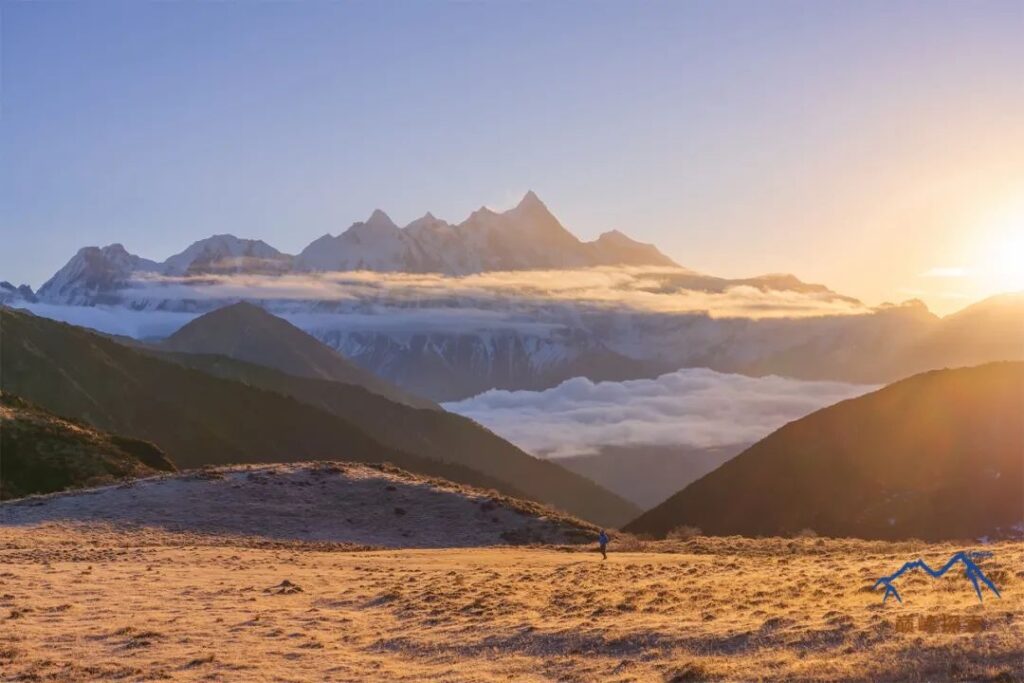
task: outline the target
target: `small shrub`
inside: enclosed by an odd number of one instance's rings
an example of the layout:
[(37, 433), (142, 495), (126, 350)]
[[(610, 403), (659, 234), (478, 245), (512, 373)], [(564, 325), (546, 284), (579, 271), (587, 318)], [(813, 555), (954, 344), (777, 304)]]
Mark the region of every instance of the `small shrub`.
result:
[(699, 527), (687, 525), (682, 525), (671, 530), (667, 533), (666, 538), (672, 540), (684, 540), (703, 535), (702, 531)]
[(617, 533), (612, 540), (612, 549), (616, 551), (625, 552), (644, 552), (649, 548), (650, 544), (648, 540), (629, 533)]
[(694, 681), (709, 681), (717, 678), (703, 666), (698, 663), (687, 663), (682, 667), (670, 673), (665, 679), (670, 683), (682, 683)]

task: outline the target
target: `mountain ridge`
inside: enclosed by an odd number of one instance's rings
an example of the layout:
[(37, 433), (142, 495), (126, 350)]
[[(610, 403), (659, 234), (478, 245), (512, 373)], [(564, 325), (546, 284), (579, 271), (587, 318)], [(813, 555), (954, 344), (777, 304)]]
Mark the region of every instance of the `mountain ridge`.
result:
[(521, 545), (532, 543), (576, 544), (590, 542), (599, 530), (592, 524), (540, 504), (453, 482), (420, 475), (388, 465), (329, 461), (221, 466), (140, 478), (121, 485), (45, 495), (5, 503), (0, 509), (5, 521), (14, 524), (32, 524), (46, 521), (135, 525), (181, 533), (186, 531), (268, 539), (347, 544), (368, 548), (455, 547)]
[(834, 404), (784, 426), (626, 525), (625, 530), (663, 536), (677, 526), (697, 526), (710, 535), (791, 535), (806, 528), (827, 536), (891, 540), (911, 538), (937, 540), (1024, 535), (1024, 465), (1020, 456), (1024, 449), (1024, 362), (997, 362), (973, 367), (933, 370), (901, 380), (868, 394)]
[(326, 234), (312, 241), (295, 256), (280, 251), (261, 240), (219, 234), (197, 241), (160, 263), (132, 254), (120, 244), (82, 248), (38, 290), (39, 299), (52, 303), (77, 304), (107, 303), (115, 290), (128, 285), (134, 273), (173, 277), (231, 273), (278, 274), (300, 272), (365, 270), (463, 275), (498, 270), (514, 270), (605, 265), (644, 265), (679, 266), (652, 245), (635, 241), (619, 231), (611, 231), (590, 242), (583, 242), (566, 230), (532, 190), (512, 209), (498, 213), (482, 207), (460, 224), (452, 224), (434, 217), (430, 212), (400, 228), (382, 209), (375, 209), (367, 220), (356, 222), (336, 236)]
[[(56, 414), (88, 422), (98, 428), (156, 443), (183, 469), (207, 465), (333, 459), (391, 463), (412, 471), (545, 502), (587, 519), (611, 525), (622, 524), (637, 508), (587, 479), (548, 462), (533, 458), (509, 444), (502, 458), (492, 457), (489, 451), (453, 452), (445, 459), (433, 458), (385, 445), (351, 421), (327, 410), (278, 392), (154, 357), (153, 351), (126, 346), (108, 338), (71, 325), (0, 307), (1, 389), (21, 396)], [(506, 478), (484, 473), (485, 464), (491, 472), (505, 472)], [(447, 413), (408, 408), (417, 411), (443, 417)], [(345, 387), (339, 383), (322, 382), (330, 387)]]
[(288, 322), (251, 303), (240, 302), (214, 310), (195, 319), (158, 344), (161, 349), (187, 353), (216, 354), (277, 369), (288, 374), (328, 380), (361, 386), (371, 392), (410, 406), (435, 410), (442, 409), (435, 403), (409, 393), (351, 362), (339, 353)]

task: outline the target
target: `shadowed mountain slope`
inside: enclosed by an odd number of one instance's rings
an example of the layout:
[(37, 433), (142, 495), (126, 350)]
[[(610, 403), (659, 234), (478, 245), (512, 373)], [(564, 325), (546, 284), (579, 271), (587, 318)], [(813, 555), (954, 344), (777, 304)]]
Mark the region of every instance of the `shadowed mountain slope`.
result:
[(747, 444), (735, 444), (725, 446), (698, 448), (679, 446), (640, 445), (636, 446), (606, 446), (597, 454), (566, 457), (559, 457), (556, 463), (590, 479), (634, 503), (643, 509), (649, 509), (661, 503), (687, 485), (717, 468), (744, 449)]
[(164, 471), (174, 471), (175, 467), (157, 447), (150, 443), (103, 432), (83, 423), (61, 418), (9, 393), (0, 393), (0, 500), (67, 489), (108, 484), (121, 479), (148, 476)]
[(521, 490), (535, 491), (546, 500), (561, 500), (560, 486), (572, 493), (577, 486), (565, 481), (565, 468), (557, 464), (533, 457), (470, 419), (442, 410), (419, 409), (391, 401), (357, 386), (322, 380), (292, 376), (261, 366), (215, 355), (171, 353), (155, 351), (156, 357), (190, 367), (212, 375), (282, 394), (358, 425), (365, 433), (386, 446), (428, 458), (458, 462), (497, 479), (511, 483)]
[(361, 386), (374, 393), (414, 407), (440, 409), (435, 403), (415, 396), (349, 361), (337, 352), (288, 322), (253, 304), (241, 302), (218, 309), (193, 320), (162, 342), (161, 348), (188, 353), (216, 354), (277, 369), (290, 375), (328, 380)]
[(929, 540), (1018, 535), (1024, 531), (1024, 362), (1005, 362), (967, 368), (931, 371), (896, 383), (864, 396), (839, 403), (786, 425), (626, 526), (627, 531), (661, 536), (679, 525), (697, 526), (710, 535), (787, 535), (808, 528), (824, 535), (885, 539), (919, 538)]
[[(603, 524), (620, 524), (635, 512), (635, 507), (586, 479), (524, 453), (496, 455), (488, 449), (470, 453), (454, 448), (442, 461), (391, 448), (367, 435), (357, 424), (282, 394), (223, 379), (167, 361), (79, 328), (0, 307), (0, 334), (3, 390), (14, 392), (54, 412), (84, 420), (103, 429), (153, 441), (181, 467), (215, 464), (334, 459), (374, 462), (388, 461), (414, 472), (442, 477), (552, 504), (576, 515)], [(511, 461), (512, 481), (483, 474), (478, 464), (503, 458)], [(408, 428), (400, 423), (392, 425), (396, 431)]]

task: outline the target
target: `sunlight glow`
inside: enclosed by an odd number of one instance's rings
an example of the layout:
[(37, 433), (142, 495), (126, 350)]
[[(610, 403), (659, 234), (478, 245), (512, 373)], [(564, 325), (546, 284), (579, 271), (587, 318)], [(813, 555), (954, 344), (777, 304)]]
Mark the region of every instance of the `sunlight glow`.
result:
[(1024, 200), (1001, 211), (992, 218), (982, 233), (977, 274), (981, 280), (1001, 291), (1015, 291), (1024, 290)]

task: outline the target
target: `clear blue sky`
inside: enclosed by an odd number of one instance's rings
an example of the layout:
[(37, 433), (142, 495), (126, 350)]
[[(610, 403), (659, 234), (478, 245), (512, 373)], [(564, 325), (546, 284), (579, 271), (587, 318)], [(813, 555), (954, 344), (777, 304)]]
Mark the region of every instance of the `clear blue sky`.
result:
[(380, 206), (401, 224), (427, 211), (456, 222), (482, 204), (503, 209), (532, 187), (572, 231), (587, 239), (613, 227), (656, 244), (684, 265), (726, 276), (786, 270), (873, 302), (921, 294), (937, 307), (967, 285), (921, 277), (928, 269), (980, 269), (971, 259), (990, 212), (1024, 198), (1024, 2), (607, 2), (2, 3), (2, 119), (0, 123), (0, 278), (38, 286), (80, 246), (122, 242), (133, 252), (159, 260), (216, 231), (259, 238), (292, 253), (323, 233), (335, 234)]

